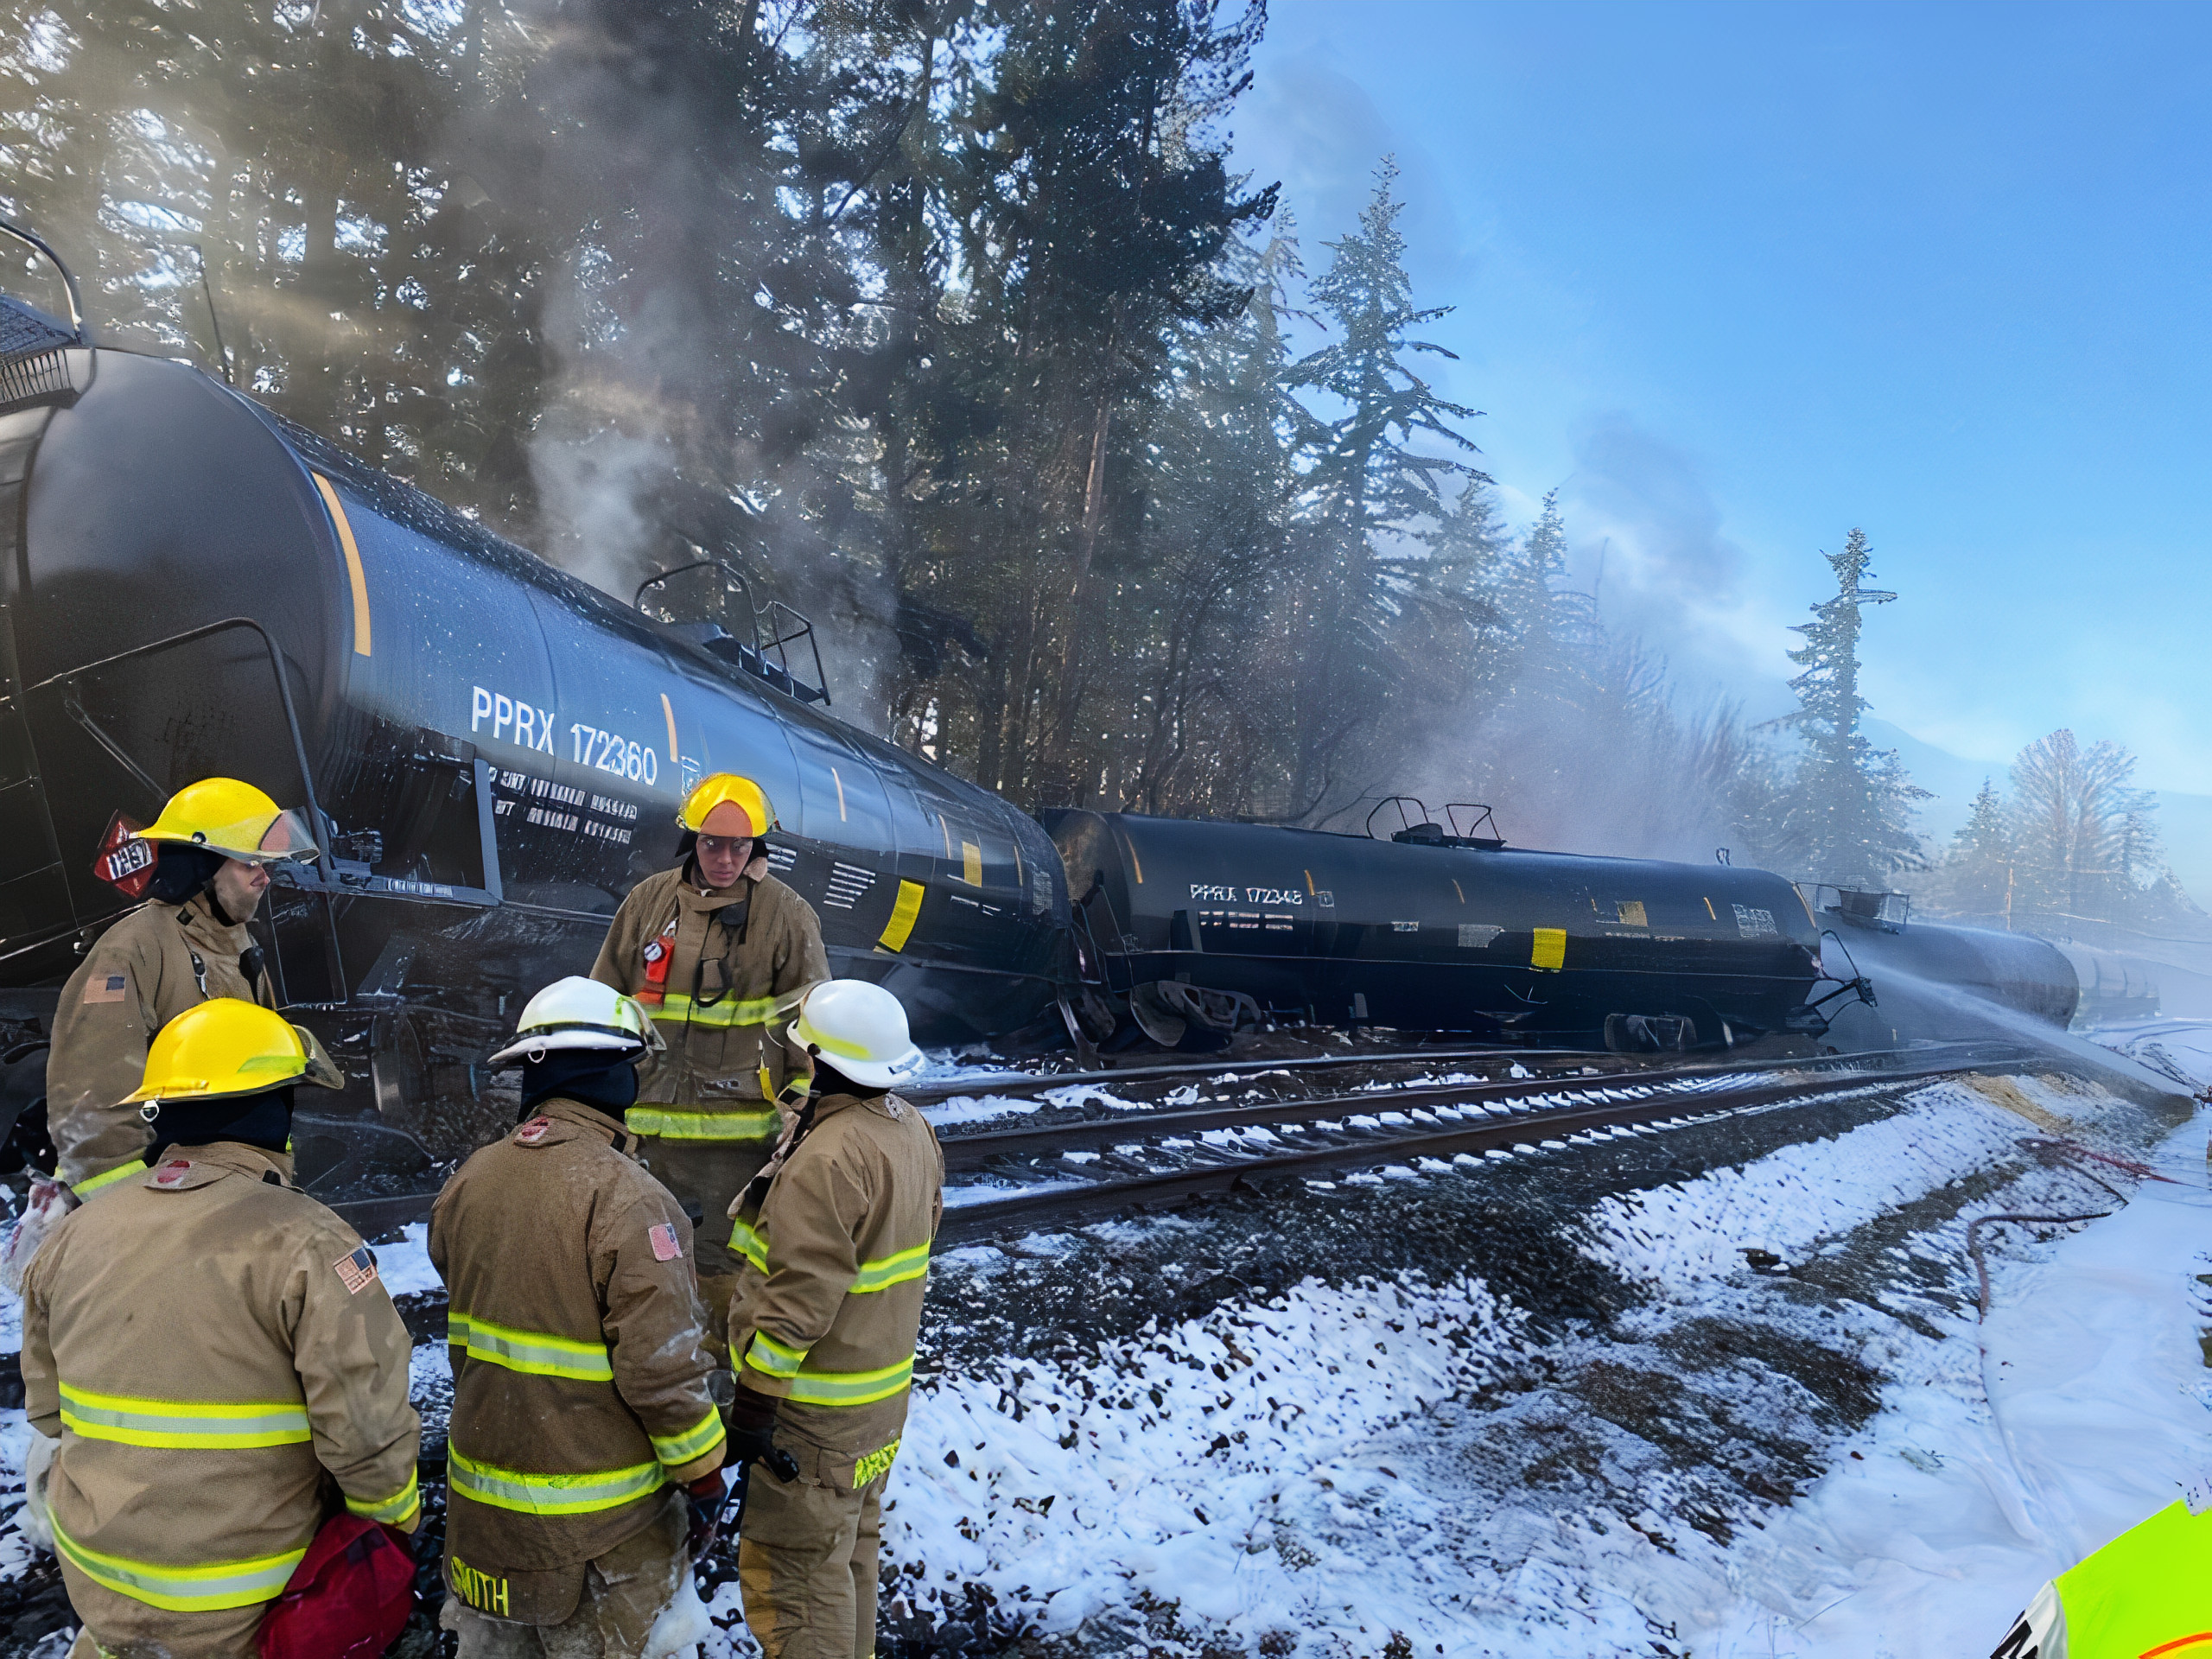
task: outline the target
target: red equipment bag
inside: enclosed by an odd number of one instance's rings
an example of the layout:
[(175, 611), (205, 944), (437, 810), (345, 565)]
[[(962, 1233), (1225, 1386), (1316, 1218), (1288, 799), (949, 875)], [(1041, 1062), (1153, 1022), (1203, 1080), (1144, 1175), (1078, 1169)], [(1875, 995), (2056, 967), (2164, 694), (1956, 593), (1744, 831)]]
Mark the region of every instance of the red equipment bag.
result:
[(321, 1526), (281, 1596), (270, 1607), (259, 1628), (258, 1649), (262, 1659), (379, 1659), (406, 1624), (413, 1606), (415, 1564), (397, 1532), (362, 1517), (341, 1513)]

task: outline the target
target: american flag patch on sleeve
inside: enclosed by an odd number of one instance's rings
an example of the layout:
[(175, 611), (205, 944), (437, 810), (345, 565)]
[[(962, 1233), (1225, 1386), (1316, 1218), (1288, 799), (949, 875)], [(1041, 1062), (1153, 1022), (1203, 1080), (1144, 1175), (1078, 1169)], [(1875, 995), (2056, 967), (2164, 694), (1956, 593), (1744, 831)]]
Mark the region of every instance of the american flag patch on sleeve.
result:
[(356, 1294), (378, 1280), (378, 1266), (372, 1252), (365, 1245), (332, 1264), (350, 1294)]
[(656, 1261), (667, 1262), (679, 1258), (682, 1255), (681, 1246), (673, 1224), (662, 1224), (649, 1227), (648, 1236)]
[(126, 1000), (128, 981), (126, 974), (118, 973), (102, 976), (95, 976), (87, 981), (80, 1000), (85, 1004), (118, 1003)]

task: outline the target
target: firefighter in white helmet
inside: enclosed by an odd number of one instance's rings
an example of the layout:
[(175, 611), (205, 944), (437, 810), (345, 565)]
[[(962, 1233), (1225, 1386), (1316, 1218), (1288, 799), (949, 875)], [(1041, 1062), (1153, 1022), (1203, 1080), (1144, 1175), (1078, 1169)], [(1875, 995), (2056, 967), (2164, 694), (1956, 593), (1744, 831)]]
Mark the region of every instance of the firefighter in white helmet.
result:
[(753, 779), (721, 772), (704, 777), (687, 793), (678, 814), (679, 863), (640, 882), (623, 900), (592, 971), (592, 977), (638, 1000), (665, 1039), (666, 1050), (641, 1062), (639, 1096), (626, 1119), (654, 1175), (702, 1216), (696, 1268), (716, 1346), (741, 1259), (728, 1249), (728, 1206), (765, 1162), (784, 1126), (785, 1108), (805, 1093), (804, 1068), (776, 1037), (799, 992), (830, 976), (817, 916), (807, 901), (769, 872), (766, 838), (778, 822), (766, 791)]
[(584, 1653), (634, 1656), (710, 1535), (721, 1503), (725, 1430), (708, 1388), (713, 1370), (691, 1272), (692, 1229), (677, 1199), (640, 1164), (623, 1118), (636, 1096), (637, 1063), (659, 1043), (652, 1021), (633, 1000), (590, 979), (571, 976), (535, 995), (513, 1039), (492, 1061), (523, 1068), (521, 1122), (508, 1136), (475, 1153), (446, 1185), (432, 1213), (429, 1252), (449, 1288), (448, 1351), (455, 1383), (449, 1427), (445, 1628), (458, 1630), (463, 1659)]
[(812, 988), (801, 1002), (788, 1039), (813, 1059), (813, 1093), (734, 1209), (734, 1245), (746, 1259), (729, 1314), (730, 1349), (739, 1370), (732, 1422), (732, 1460), (757, 1461), (778, 1449), (797, 1459), (798, 1475), (789, 1482), (753, 1471), (741, 1531), (739, 1566), (746, 1621), (770, 1659), (867, 1659), (874, 1652), (880, 1503), (905, 1422), (930, 1250), (942, 1212), (943, 1154), (919, 1111), (891, 1090), (922, 1068), (901, 1004), (885, 988), (860, 981), (836, 980)]

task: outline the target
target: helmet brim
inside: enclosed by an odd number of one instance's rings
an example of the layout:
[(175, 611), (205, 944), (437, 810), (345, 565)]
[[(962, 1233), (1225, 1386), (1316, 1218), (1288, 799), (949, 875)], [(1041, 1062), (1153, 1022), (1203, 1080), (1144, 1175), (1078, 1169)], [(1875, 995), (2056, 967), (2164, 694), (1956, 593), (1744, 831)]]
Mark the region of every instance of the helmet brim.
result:
[(599, 1050), (618, 1058), (636, 1059), (648, 1052), (650, 1044), (636, 1033), (610, 1027), (578, 1023), (534, 1029), (519, 1034), (505, 1047), (492, 1056), (489, 1063), (494, 1065), (516, 1065), (550, 1052)]
[[(184, 834), (163, 830), (158, 823), (138, 833), (139, 838), (155, 843), (200, 848), (236, 861), (271, 865), (291, 861), (312, 862), (320, 856), (320, 850), (308, 830), (304, 816), (295, 810), (283, 810), (257, 834), (250, 825), (236, 825), (207, 832)], [(250, 836), (254, 843), (245, 844)]]

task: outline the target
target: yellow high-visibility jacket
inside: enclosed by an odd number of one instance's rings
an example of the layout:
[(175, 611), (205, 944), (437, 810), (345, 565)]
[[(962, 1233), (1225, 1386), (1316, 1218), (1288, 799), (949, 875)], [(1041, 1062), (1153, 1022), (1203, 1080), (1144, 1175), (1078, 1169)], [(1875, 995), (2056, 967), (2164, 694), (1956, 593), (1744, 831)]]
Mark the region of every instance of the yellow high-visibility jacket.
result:
[(665, 1489), (712, 1473), (724, 1455), (725, 1431), (707, 1386), (713, 1363), (702, 1348), (703, 1319), (692, 1280), (692, 1227), (671, 1194), (632, 1157), (636, 1141), (603, 1113), (557, 1097), (543, 1102), (508, 1137), (475, 1153), (446, 1185), (432, 1213), (429, 1254), (449, 1287), (448, 1349), (454, 1380), (448, 1453), (448, 1581), (464, 1601), (494, 1615), (536, 1624), (559, 1624), (577, 1605), (586, 1567), (654, 1522)]
[(756, 1212), (738, 1211), (731, 1249), (746, 1258), (730, 1306), (730, 1350), (742, 1384), (785, 1401), (778, 1418), (782, 1439), (810, 1478), (855, 1489), (888, 1466), (905, 1423), (931, 1248), (942, 1215), (943, 1156), (932, 1130), (912, 1104), (888, 1094), (866, 1097), (829, 1094), (815, 1102), (813, 1126), (776, 1172)]
[[(779, 1024), (806, 988), (830, 976), (817, 916), (802, 897), (768, 873), (766, 859), (755, 859), (733, 888), (706, 893), (683, 884), (680, 870), (662, 871), (639, 884), (620, 905), (591, 976), (641, 1001), (668, 1046), (641, 1064), (638, 1100), (627, 1116), (632, 1132), (675, 1141), (740, 1141), (767, 1150), (780, 1133), (781, 1118), (773, 1103), (788, 1075), (790, 1057)], [(650, 976), (647, 951), (664, 951), (668, 971), (658, 982)], [(745, 906), (741, 942), (734, 920), (739, 905)]]
[(2173, 1654), (2178, 1659), (2212, 1659), (2212, 1510), (2195, 1516), (2186, 1503), (2178, 1501), (2148, 1518), (2042, 1588), (1993, 1656), (1993, 1659), (2149, 1659)]

